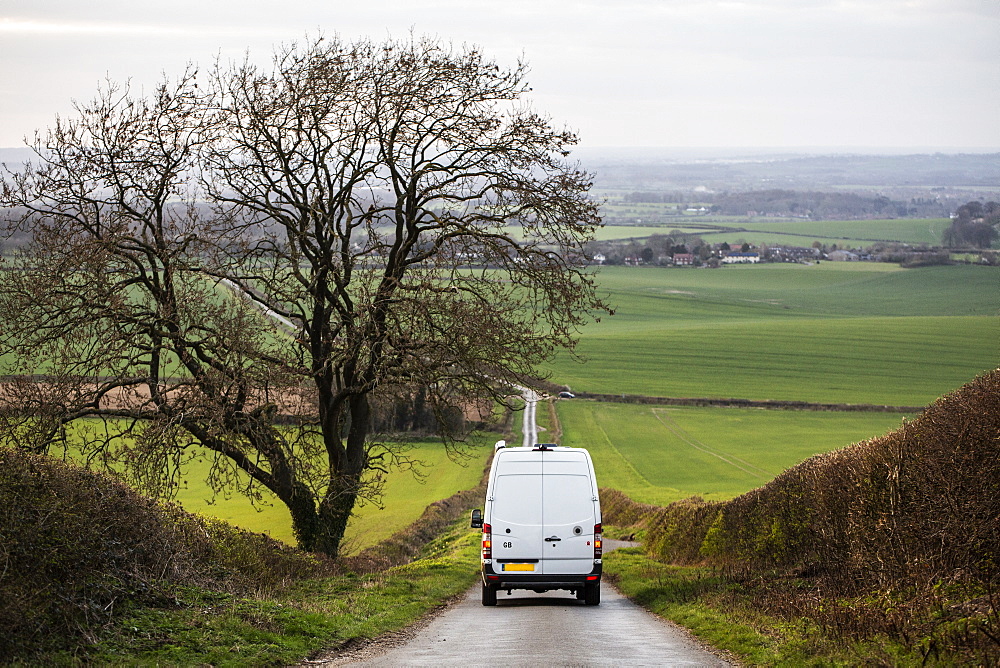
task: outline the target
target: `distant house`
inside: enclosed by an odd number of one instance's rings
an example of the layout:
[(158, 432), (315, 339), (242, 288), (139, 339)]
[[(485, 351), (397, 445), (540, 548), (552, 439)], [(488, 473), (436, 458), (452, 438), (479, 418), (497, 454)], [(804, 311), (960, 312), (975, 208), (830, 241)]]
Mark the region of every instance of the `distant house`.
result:
[(821, 251), (817, 248), (798, 247), (790, 246), (777, 246), (770, 248), (771, 259), (783, 262), (804, 262), (818, 259)]
[(606, 255), (599, 253), (593, 256), (593, 262), (599, 265), (603, 265), (606, 261)]
[(722, 262), (726, 264), (747, 263), (757, 263), (761, 260), (758, 252), (748, 252), (732, 251), (725, 254), (722, 259)]
[(832, 261), (857, 261), (860, 259), (858, 254), (845, 250), (836, 250), (838, 251), (833, 251), (828, 254), (827, 258)]
[(680, 253), (673, 256), (674, 265), (681, 266), (693, 266), (694, 262), (694, 255), (687, 253)]

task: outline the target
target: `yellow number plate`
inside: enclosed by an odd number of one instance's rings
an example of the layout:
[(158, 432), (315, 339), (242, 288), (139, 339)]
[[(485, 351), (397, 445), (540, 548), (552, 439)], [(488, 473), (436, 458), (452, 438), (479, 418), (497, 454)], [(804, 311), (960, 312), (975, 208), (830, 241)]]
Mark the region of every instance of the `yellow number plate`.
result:
[(504, 571), (534, 571), (534, 564), (528, 563), (522, 564), (503, 564), (502, 566)]

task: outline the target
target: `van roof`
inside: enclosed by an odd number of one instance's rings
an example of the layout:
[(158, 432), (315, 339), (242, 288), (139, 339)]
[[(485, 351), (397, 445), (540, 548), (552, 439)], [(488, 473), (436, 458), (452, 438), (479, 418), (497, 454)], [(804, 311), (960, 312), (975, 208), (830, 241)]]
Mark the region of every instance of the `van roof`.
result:
[(508, 446), (505, 440), (496, 441), (494, 448), (497, 453), (503, 450), (510, 451), (525, 452), (548, 451), (580, 451), (587, 452), (586, 448), (563, 446), (551, 443), (537, 443), (532, 446)]
[(547, 452), (551, 451), (558, 452), (587, 452), (586, 448), (563, 446), (552, 444), (537, 444), (533, 446), (515, 446), (500, 448), (496, 449), (498, 454), (505, 451), (510, 452), (526, 453), (531, 452)]

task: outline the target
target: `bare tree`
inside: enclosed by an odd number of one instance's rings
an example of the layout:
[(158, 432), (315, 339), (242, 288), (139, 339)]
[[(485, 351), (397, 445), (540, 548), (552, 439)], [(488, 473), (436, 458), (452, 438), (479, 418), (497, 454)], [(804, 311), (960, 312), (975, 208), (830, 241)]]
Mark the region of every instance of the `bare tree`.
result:
[(299, 379), (287, 374), (270, 324), (253, 305), (206, 280), (199, 267), (220, 222), (199, 216), (192, 176), (197, 173), (197, 151), (208, 139), (204, 101), (197, 91), (193, 70), (174, 84), (164, 83), (150, 99), (135, 98), (127, 89), (110, 83), (91, 104), (77, 106), (78, 118), (60, 121), (34, 144), (39, 162), (7, 177), (2, 203), (17, 208), (10, 229), (30, 233), (31, 239), (7, 264), (0, 304), (7, 382), (2, 386), (8, 434), (25, 447), (40, 451), (69, 438), (89, 457), (123, 469), (138, 486), (169, 496), (181, 463), (206, 448), (212, 455), (211, 481), (217, 489), (235, 484), (237, 469), (249, 473), (244, 491), (257, 496), (261, 482), (286, 500), (300, 484), (289, 470), (293, 459), (281, 433), (270, 427), (268, 395)]
[[(44, 160), (5, 188), (4, 205), (25, 207), (21, 225), (34, 227), (34, 238), (15, 271), (17, 287), (0, 298), (0, 318), (10, 323), (3, 340), (27, 371), (46, 370), (46, 382), (21, 382), (20, 405), (36, 407), (18, 427), (44, 447), (73, 419), (98, 416), (115, 420), (114, 435), (129, 434), (116, 448), (90, 448), (104, 456), (129, 450), (137, 482), (161, 490), (176, 462), (206, 448), (214, 458), (213, 482), (221, 488), (242, 471), (250, 495), (263, 484), (288, 506), (301, 546), (335, 556), (356, 500), (379, 492), (370, 472), (392, 465), (393, 451), (370, 433), (375, 405), (417, 392), (443, 417), (447, 407), (500, 400), (558, 349), (573, 345), (578, 327), (602, 308), (582, 252), (599, 223), (588, 176), (565, 161), (576, 136), (557, 128), (523, 102), (526, 68), (503, 69), (472, 48), (455, 49), (432, 40), (345, 43), (322, 37), (279, 50), (269, 71), (248, 64), (218, 66), (199, 91), (190, 75), (147, 102), (135, 102), (111, 87), (73, 123), (60, 124), (37, 149)], [(277, 428), (271, 419), (276, 412), (295, 417), (295, 428)], [(442, 418), (442, 437), (461, 438)], [(198, 203), (199, 197), (214, 203), (210, 216)]]

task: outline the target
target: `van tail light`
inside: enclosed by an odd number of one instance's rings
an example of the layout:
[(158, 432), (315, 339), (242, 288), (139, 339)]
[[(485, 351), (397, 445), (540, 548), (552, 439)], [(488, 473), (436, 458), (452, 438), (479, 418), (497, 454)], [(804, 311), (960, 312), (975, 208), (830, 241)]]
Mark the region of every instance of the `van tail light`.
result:
[(602, 558), (603, 549), (602, 530), (602, 524), (594, 524), (594, 559), (598, 559)]
[(482, 551), (482, 559), (492, 559), (492, 534), (491, 525), (485, 522), (483, 526)]

